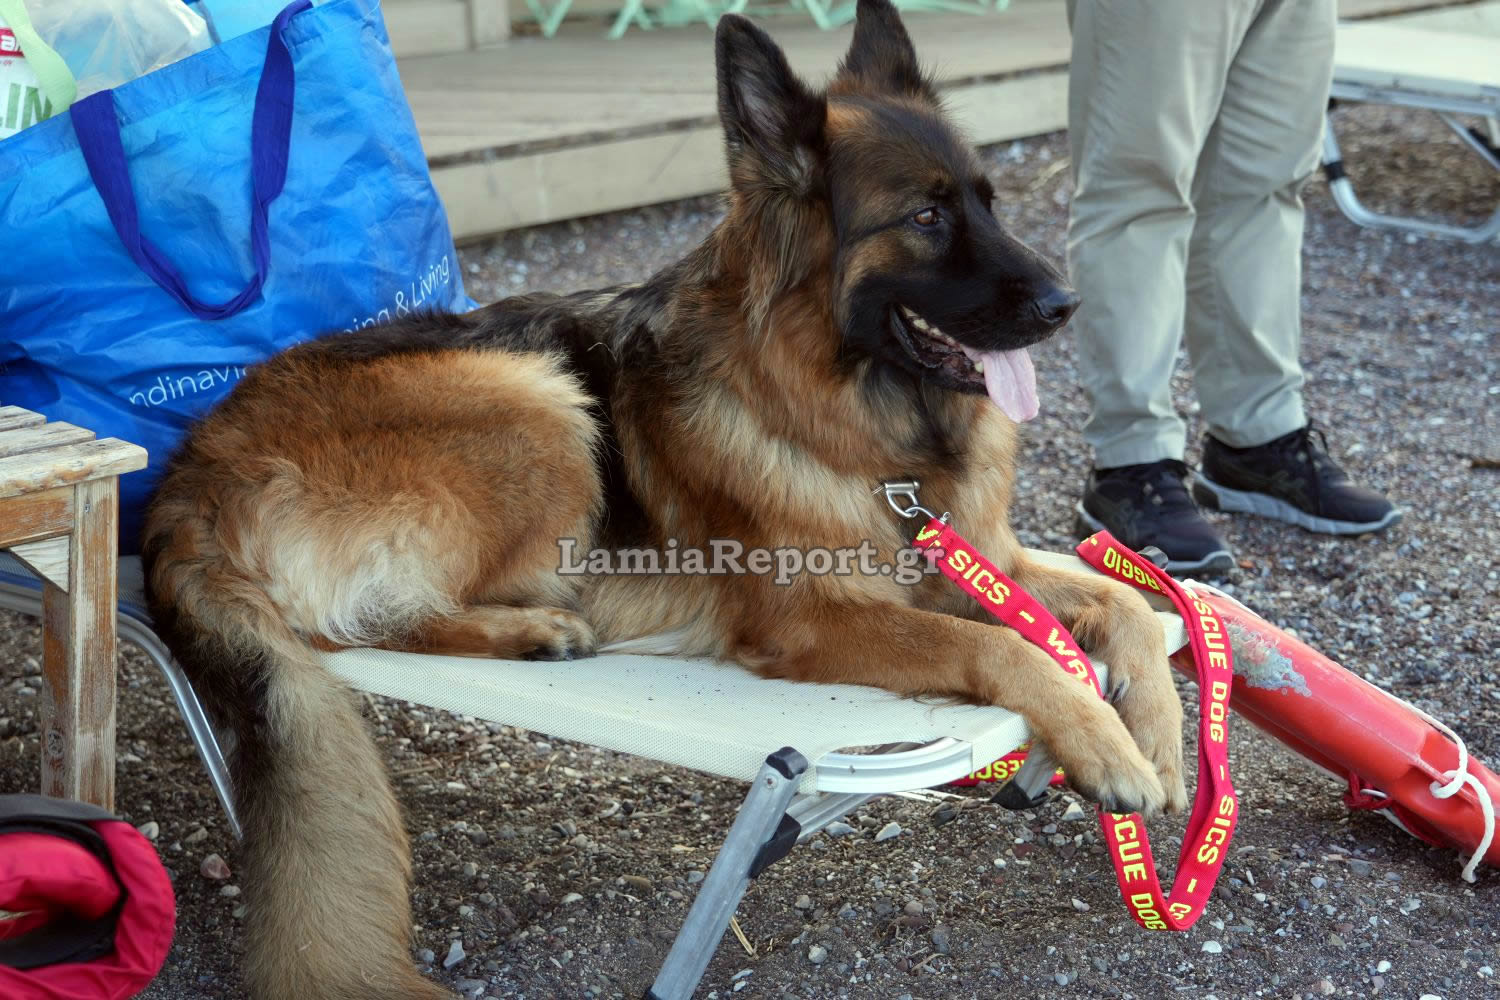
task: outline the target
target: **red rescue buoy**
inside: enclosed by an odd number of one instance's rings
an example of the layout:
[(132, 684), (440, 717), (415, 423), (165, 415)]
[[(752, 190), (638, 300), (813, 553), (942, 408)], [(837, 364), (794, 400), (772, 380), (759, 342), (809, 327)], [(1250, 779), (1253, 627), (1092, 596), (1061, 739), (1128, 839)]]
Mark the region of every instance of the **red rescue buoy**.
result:
[[(1500, 778), (1468, 754), (1460, 739), (1442, 723), (1363, 679), (1259, 616), (1212, 586), (1189, 580), (1185, 584), (1207, 602), (1221, 618), (1233, 644), (1235, 671), (1230, 705), (1237, 714), (1348, 785), (1344, 800), (1353, 809), (1381, 811), (1409, 833), (1433, 845), (1457, 849), (1467, 857), (1463, 875), (1470, 882), (1480, 860), (1500, 867), (1500, 846), (1494, 838), (1494, 803), (1500, 799)], [(1185, 649), (1172, 656), (1174, 666), (1191, 676), (1193, 660)]]

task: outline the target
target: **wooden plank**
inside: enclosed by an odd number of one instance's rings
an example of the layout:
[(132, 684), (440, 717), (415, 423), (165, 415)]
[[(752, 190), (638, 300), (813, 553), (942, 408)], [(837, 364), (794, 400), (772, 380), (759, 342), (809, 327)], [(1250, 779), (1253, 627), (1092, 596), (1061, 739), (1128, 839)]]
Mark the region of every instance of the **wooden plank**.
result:
[(19, 429), (0, 432), (0, 457), (39, 452), (46, 449), (92, 439), (96, 436), (93, 432), (65, 422), (53, 422)]
[(71, 444), (42, 453), (46, 459), (40, 462), (36, 455), (24, 454), (0, 459), (0, 498), (113, 476), (144, 468), (147, 462), (147, 452), (138, 446), (114, 439), (102, 439)]
[(1403, 14), (1390, 18), (1390, 22), (1425, 30), (1460, 33), (1481, 37), (1500, 38), (1500, 3), (1485, 2), (1455, 7), (1448, 7), (1411, 14)]
[[(501, 51), (474, 51), (438, 58), (402, 59), (401, 73), (433, 172), (458, 240), (473, 240), (508, 229), (715, 192), (726, 183), (718, 132), (711, 32), (703, 25), (631, 34), (616, 42), (604, 39), (598, 24), (566, 25), (555, 39), (515, 38)], [(1064, 128), (1069, 34), (1062, 0), (1015, 0), (1006, 12), (990, 15), (909, 13), (904, 18), (917, 47), (979, 144), (1001, 142)], [(852, 26), (824, 32), (803, 21), (780, 19), (767, 24), (795, 70), (814, 83), (827, 79), (848, 47)], [(1339, 13), (1344, 18), (1386, 17), (1420, 8), (1465, 9), (1482, 5), (1422, 0), (1340, 0)]]
[[(500, 51), (476, 51), (401, 60), (402, 79), (429, 157), (442, 158), (462, 153), (495, 150), (524, 142), (591, 143), (639, 136), (643, 127), (674, 128), (716, 115), (716, 91), (711, 32), (703, 25), (632, 34), (610, 42), (594, 24), (566, 27), (555, 39), (519, 38)], [(957, 86), (1065, 67), (1071, 51), (1064, 4), (1057, 0), (1016, 0), (1006, 12), (989, 15), (910, 13), (904, 17), (917, 49), (942, 85)], [(827, 80), (848, 47), (852, 26), (822, 32), (803, 20), (782, 19), (766, 22), (796, 71), (812, 82)], [(1339, 10), (1344, 17), (1381, 16), (1413, 7), (1411, 0), (1344, 0)]]
[(116, 603), (116, 540), (118, 509), (118, 480), (109, 477), (76, 485), (77, 528), (69, 537), (69, 589), (66, 593), (50, 582), (43, 586), (43, 669), (45, 681), (41, 708), (42, 794), (85, 801), (112, 811), (114, 802)]
[(450, 167), (433, 172), (434, 183), (446, 207), (456, 240), (471, 239), (508, 229), (692, 196), (724, 189), (727, 177), (718, 129), (695, 130)]
[[(446, 206), (456, 240), (477, 239), (499, 231), (721, 191), (728, 184), (720, 132), (716, 125), (656, 135), (434, 169), (434, 183)], [(1066, 73), (1055, 72), (953, 89), (945, 95), (974, 141), (985, 144), (1054, 131), (1066, 124)]]
[(0, 431), (6, 431), (17, 428), (39, 425), (46, 420), (43, 416), (16, 406), (0, 406)]
[[(1500, 96), (1500, 43), (1494, 39), (1413, 28), (1398, 22), (1383, 21), (1339, 26), (1337, 37), (1337, 80), (1370, 86), (1482, 100), (1486, 93)], [(1490, 102), (1500, 104), (1492, 95)]]
[(73, 489), (67, 486), (0, 500), (0, 549), (68, 533), (73, 525)]
[(1447, 7), (1460, 7), (1473, 5), (1476, 0), (1338, 0), (1338, 16), (1343, 19), (1359, 19), (1396, 16), (1411, 12), (1418, 12)]
[(469, 19), (469, 42), (471, 47), (479, 48), (502, 43), (509, 39), (511, 32), (511, 17), (507, 0), (467, 0)]
[(69, 589), (69, 569), (70, 545), (68, 535), (14, 545), (8, 550), (39, 576), (64, 592)]
[(405, 0), (384, 5), (383, 14), (393, 53), (400, 58), (462, 52), (469, 47), (468, 8), (459, 0)]
[(1063, 70), (953, 89), (943, 95), (957, 122), (977, 145), (988, 145), (1065, 129), (1067, 125), (1067, 72)]

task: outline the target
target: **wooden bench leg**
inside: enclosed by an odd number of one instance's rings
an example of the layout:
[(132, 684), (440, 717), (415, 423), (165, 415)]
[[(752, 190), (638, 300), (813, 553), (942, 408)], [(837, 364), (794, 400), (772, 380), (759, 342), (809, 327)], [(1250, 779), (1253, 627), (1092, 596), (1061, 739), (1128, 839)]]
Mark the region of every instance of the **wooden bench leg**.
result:
[(42, 701), (42, 791), (44, 795), (81, 800), (112, 811), (114, 804), (116, 657), (116, 559), (118, 504), (118, 480), (109, 478), (77, 484), (74, 497), (75, 527), (68, 539), (66, 591), (49, 580), (44, 586), (44, 674), (46, 683)]

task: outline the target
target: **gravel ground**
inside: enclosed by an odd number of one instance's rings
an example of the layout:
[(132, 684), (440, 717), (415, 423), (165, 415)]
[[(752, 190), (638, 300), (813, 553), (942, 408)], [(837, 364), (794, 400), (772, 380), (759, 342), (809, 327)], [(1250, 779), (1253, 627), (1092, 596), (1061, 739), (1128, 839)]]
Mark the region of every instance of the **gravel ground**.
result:
[[(1345, 811), (1338, 788), (1241, 724), (1230, 741), (1243, 812), (1231, 859), (1206, 917), (1186, 935), (1147, 935), (1126, 918), (1092, 820), (1070, 818), (1066, 794), (1029, 813), (1007, 813), (970, 791), (937, 802), (890, 799), (870, 804), (840, 836), (822, 835), (761, 876), (738, 910), (745, 944), (728, 935), (714, 956), (699, 996), (900, 998), (1361, 996), (1471, 998), (1496, 995), (1491, 970), (1500, 964), (1500, 882), (1487, 871), (1472, 888), (1459, 880), (1454, 855), (1419, 844), (1379, 818)], [(1309, 192), (1304, 356), (1310, 409), (1358, 479), (1390, 491), (1409, 511), (1404, 524), (1380, 537), (1334, 541), (1255, 519), (1221, 522), (1242, 563), (1230, 581), (1235, 595), (1357, 671), (1451, 723), (1480, 757), (1500, 762), (1500, 690), (1491, 681), (1500, 634), (1500, 482), (1496, 403), (1500, 396), (1500, 252), (1358, 229), (1338, 215), (1320, 181)], [(367, 705), (409, 815), (417, 867), (416, 958), (471, 998), (640, 997), (680, 923), (743, 789), (690, 772), (403, 704), (370, 698)], [(129, 647), (121, 654), (119, 810), (135, 824), (155, 823), (182, 909), (175, 946), (148, 999), (241, 998), (237, 852), (164, 688), (145, 659)], [(481, 301), (532, 288), (563, 290), (643, 277), (699, 241), (716, 219), (716, 202), (704, 199), (517, 233), (463, 254), (471, 291)], [(1500, 198), (1500, 182), (1420, 115), (1354, 108), (1341, 113), (1348, 157), (1376, 204), (1396, 200), (1453, 218), (1479, 216)], [(1028, 544), (1064, 548), (1074, 500), (1087, 469), (1070, 338), (1036, 350), (1045, 411), (1027, 430), (1016, 522)], [(1007, 223), (1022, 238), (1060, 257), (1068, 192), (1061, 135), (986, 150)], [(33, 620), (0, 615), (0, 789), (36, 788), (39, 631)], [(1156, 825), (1157, 852), (1170, 869), (1182, 823)], [(208, 854), (228, 859), (227, 880), (201, 875)], [(1181, 373), (1177, 402), (1195, 420), (1196, 405)], [(874, 833), (892, 822), (901, 835), (877, 843)]]

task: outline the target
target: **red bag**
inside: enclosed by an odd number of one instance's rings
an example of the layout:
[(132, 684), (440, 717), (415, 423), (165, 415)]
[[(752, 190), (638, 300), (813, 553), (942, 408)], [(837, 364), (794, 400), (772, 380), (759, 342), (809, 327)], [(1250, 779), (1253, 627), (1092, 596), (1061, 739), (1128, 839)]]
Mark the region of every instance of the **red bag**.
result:
[(160, 970), (171, 944), (175, 922), (175, 901), (171, 883), (152, 845), (136, 829), (103, 810), (83, 803), (31, 795), (0, 795), (0, 911), (7, 911), (0, 923), (0, 996), (8, 1000), (124, 1000), (139, 994)]

